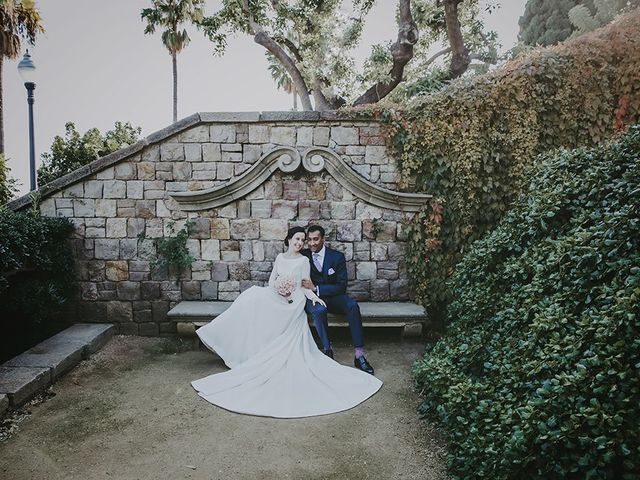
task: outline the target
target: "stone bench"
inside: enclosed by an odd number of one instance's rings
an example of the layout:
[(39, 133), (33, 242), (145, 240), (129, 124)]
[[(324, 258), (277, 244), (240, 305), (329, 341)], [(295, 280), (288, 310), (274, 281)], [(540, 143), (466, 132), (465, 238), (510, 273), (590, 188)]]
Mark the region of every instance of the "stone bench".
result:
[[(424, 307), (408, 302), (359, 302), (364, 327), (391, 327), (402, 328), (402, 336), (421, 336), (426, 320), (426, 315)], [(182, 301), (168, 312), (168, 318), (176, 324), (178, 334), (182, 336), (194, 336), (197, 328), (209, 322), (227, 309), (233, 302), (213, 301)], [(330, 327), (348, 327), (346, 319), (342, 315), (329, 314), (328, 323)]]

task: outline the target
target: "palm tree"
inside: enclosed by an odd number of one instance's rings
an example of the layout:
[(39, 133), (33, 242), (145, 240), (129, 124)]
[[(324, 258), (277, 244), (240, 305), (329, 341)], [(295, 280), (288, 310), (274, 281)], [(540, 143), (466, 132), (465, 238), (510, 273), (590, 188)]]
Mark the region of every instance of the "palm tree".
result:
[(185, 29), (180, 32), (179, 27), (186, 22), (194, 24), (199, 28), (199, 23), (203, 17), (203, 7), (206, 0), (151, 0), (153, 7), (143, 9), (140, 16), (147, 21), (144, 34), (153, 34), (158, 27), (166, 28), (162, 33), (162, 41), (172, 57), (173, 75), (173, 122), (177, 122), (177, 54), (188, 45), (190, 39)]
[(4, 139), (3, 106), (2, 95), (3, 81), (2, 77), (3, 63), (5, 58), (12, 59), (18, 57), (21, 51), (21, 44), (24, 39), (32, 45), (35, 44), (36, 35), (44, 32), (39, 11), (35, 6), (34, 0), (0, 0), (0, 154), (4, 154)]

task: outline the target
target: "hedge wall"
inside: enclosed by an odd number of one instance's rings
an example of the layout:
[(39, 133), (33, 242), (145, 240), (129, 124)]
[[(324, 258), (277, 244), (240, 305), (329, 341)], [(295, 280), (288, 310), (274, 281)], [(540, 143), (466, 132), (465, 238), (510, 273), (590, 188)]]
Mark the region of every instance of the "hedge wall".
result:
[(452, 321), (445, 336), (414, 366), (414, 375), (424, 399), (420, 411), (443, 424), (450, 440), (449, 465), (454, 478), (630, 480), (640, 478), (640, 436), (637, 429), (640, 416), (640, 186), (640, 124), (613, 144), (543, 156), (524, 194), (492, 233), (475, 243), (457, 267), (451, 287), (456, 296), (447, 313)]
[(610, 25), (558, 46), (536, 50), (488, 74), (457, 80), (438, 93), (424, 97), (409, 108), (401, 111), (383, 110), (378, 112), (388, 121), (394, 149), (405, 181), (415, 181), (418, 190), (434, 194), (437, 198), (410, 226), (410, 246), (408, 266), (418, 298), (431, 307), (432, 316), (443, 311), (452, 295), (445, 286), (456, 264), (471, 244), (493, 228), (520, 193), (529, 168), (538, 154), (561, 147), (571, 148), (594, 145), (640, 120), (640, 9)]

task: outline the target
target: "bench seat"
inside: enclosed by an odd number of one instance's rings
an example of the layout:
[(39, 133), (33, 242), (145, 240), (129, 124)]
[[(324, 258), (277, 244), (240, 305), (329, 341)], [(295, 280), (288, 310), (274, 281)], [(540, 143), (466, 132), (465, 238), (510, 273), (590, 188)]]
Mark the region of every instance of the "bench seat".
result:
[[(409, 302), (359, 302), (364, 327), (394, 327), (403, 329), (403, 336), (421, 336), (426, 320), (425, 307)], [(182, 336), (194, 336), (196, 329), (212, 320), (226, 310), (233, 302), (213, 301), (182, 301), (167, 313), (169, 320), (175, 322), (178, 334)], [(328, 323), (330, 327), (348, 327), (347, 322), (343, 315), (328, 314)]]

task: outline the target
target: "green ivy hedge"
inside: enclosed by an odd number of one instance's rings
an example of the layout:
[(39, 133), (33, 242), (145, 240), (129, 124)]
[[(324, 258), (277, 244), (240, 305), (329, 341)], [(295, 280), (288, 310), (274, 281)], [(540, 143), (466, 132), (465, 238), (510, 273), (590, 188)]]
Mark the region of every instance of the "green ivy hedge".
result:
[(491, 234), (476, 242), (457, 267), (450, 286), (456, 297), (447, 312), (451, 322), (445, 336), (427, 351), (423, 359), (415, 364), (413, 373), (424, 400), (419, 410), (445, 427), (450, 441), (449, 467), (454, 478), (630, 480), (640, 478), (640, 303), (640, 124), (612, 144), (543, 156), (533, 173), (527, 191)]
[(537, 155), (558, 148), (572, 148), (594, 145), (640, 120), (640, 9), (607, 27), (554, 47), (537, 49), (485, 75), (459, 79), (437, 93), (423, 97), (405, 109), (397, 110), (381, 107), (373, 112), (388, 122), (394, 158), (398, 159), (402, 175), (406, 182), (415, 182), (417, 190), (433, 194), (436, 199), (409, 227), (408, 270), (418, 298), (429, 307), (432, 317), (444, 312), (452, 294), (445, 287), (454, 267), (471, 244), (493, 228), (521, 192), (527, 171)]
[(24, 321), (35, 324), (55, 318), (72, 294), (73, 288), (74, 273), (71, 249), (68, 240), (73, 230), (73, 224), (66, 218), (39, 217), (38, 212), (14, 212), (7, 209), (0, 209), (0, 304), (2, 311), (3, 325)]

